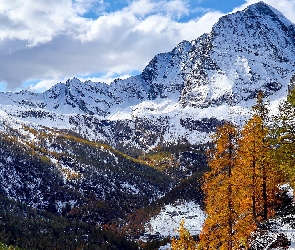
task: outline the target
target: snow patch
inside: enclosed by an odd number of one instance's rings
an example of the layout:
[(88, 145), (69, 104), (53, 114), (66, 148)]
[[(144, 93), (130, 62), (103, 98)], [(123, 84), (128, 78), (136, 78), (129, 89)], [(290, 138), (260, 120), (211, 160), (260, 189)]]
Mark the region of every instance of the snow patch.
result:
[(145, 225), (145, 229), (146, 233), (152, 235), (158, 233), (163, 237), (174, 236), (178, 235), (177, 228), (178, 230), (181, 220), (184, 219), (185, 221), (185, 227), (189, 230), (192, 235), (198, 235), (200, 231), (205, 220), (205, 214), (197, 203), (193, 201), (186, 202), (182, 202), (178, 201), (178, 202), (172, 205), (165, 205), (159, 214), (151, 218), (151, 220)]

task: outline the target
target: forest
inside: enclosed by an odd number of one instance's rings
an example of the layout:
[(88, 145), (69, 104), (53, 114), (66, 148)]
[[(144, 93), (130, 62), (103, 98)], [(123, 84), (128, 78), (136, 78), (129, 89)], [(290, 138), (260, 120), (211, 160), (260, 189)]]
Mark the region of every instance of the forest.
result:
[[(278, 113), (274, 116), (269, 116), (269, 103), (265, 100), (262, 92), (258, 92), (256, 104), (252, 108), (251, 116), (241, 129), (229, 121), (219, 127), (213, 137), (214, 147), (207, 151), (209, 171), (204, 174), (202, 188), (205, 195), (204, 202), (207, 216), (198, 240), (195, 240), (184, 226), (184, 221), (180, 224), (179, 233), (179, 239), (172, 239), (172, 249), (176, 250), (183, 249), (198, 249), (202, 250), (211, 249), (254, 249), (251, 245), (251, 234), (261, 227), (262, 223), (273, 217), (282, 205), (284, 201), (284, 191), (280, 187), (287, 182), (293, 190), (295, 186), (295, 96), (295, 87), (289, 93), (286, 100), (279, 105)], [(281, 246), (285, 249), (291, 244), (285, 238)]]

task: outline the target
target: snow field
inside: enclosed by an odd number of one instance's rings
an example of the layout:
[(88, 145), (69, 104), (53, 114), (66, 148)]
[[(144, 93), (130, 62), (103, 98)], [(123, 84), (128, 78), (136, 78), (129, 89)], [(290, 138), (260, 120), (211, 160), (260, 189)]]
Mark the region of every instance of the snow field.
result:
[(192, 235), (197, 235), (201, 229), (205, 219), (205, 215), (198, 204), (193, 201), (186, 202), (188, 201), (181, 202), (179, 200), (176, 204), (172, 205), (165, 205), (159, 214), (151, 218), (151, 220), (145, 225), (145, 229), (146, 233), (152, 235), (158, 233), (164, 237), (172, 236), (171, 237), (178, 235), (177, 228), (178, 230), (181, 220), (184, 219), (185, 221), (185, 227), (189, 230)]

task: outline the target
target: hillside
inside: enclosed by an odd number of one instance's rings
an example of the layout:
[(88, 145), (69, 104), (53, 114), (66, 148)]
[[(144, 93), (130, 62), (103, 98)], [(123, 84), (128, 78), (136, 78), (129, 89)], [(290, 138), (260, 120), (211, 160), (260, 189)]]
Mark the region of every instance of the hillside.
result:
[(75, 207), (83, 208), (84, 206), (97, 207), (88, 211), (96, 214), (96, 210), (109, 214), (100, 214), (97, 218), (89, 216), (93, 223), (100, 224), (106, 222), (113, 217), (118, 218), (123, 211), (127, 212), (146, 205), (165, 194), (175, 185), (175, 181), (141, 161), (114, 150), (108, 146), (88, 141), (67, 133), (51, 131), (47, 129), (39, 131), (24, 127), (21, 133), (12, 129), (9, 135), (2, 134), (0, 139), (1, 149), (1, 193), (7, 197), (24, 203), (39, 209), (45, 209), (58, 214), (65, 214)]
[(76, 249), (80, 248), (87, 249), (123, 249), (130, 250), (139, 248), (133, 243), (128, 241), (124, 238), (98, 227), (77, 221), (70, 220), (50, 214), (46, 212), (37, 211), (20, 203), (13, 202), (1, 196), (0, 199), (0, 220), (1, 224), (0, 231), (0, 249)]

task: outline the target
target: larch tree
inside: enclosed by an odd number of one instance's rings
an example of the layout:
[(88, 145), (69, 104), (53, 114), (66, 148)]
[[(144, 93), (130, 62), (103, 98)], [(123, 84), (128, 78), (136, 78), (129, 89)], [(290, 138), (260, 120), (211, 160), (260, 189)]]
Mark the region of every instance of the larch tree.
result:
[(249, 249), (251, 233), (256, 229), (260, 222), (267, 219), (274, 214), (274, 209), (278, 204), (277, 197), (279, 193), (279, 184), (281, 184), (282, 178), (281, 172), (276, 163), (273, 148), (270, 142), (268, 123), (268, 106), (263, 99), (263, 93), (259, 92), (257, 98), (257, 102), (252, 108), (253, 112), (251, 117), (246, 123), (240, 132), (233, 125), (228, 123), (218, 129), (214, 137), (215, 147), (209, 152), (208, 163), (210, 171), (204, 175), (204, 180), (203, 189), (205, 196), (205, 201), (207, 217), (200, 235), (200, 241), (198, 245), (198, 249), (224, 249), (228, 250), (237, 249)]
[(197, 248), (197, 244), (196, 242), (190, 234), (188, 230), (184, 227), (185, 222), (183, 219), (180, 224), (179, 231), (178, 229), (179, 235), (179, 239), (173, 238), (172, 237), (171, 246), (171, 250), (196, 250)]
[(257, 125), (261, 123), (261, 119), (257, 116), (255, 116), (246, 123), (241, 133), (241, 138), (239, 141), (239, 146), (236, 163), (239, 167), (234, 169), (234, 183), (239, 183), (234, 186), (235, 197), (234, 198), (235, 210), (238, 216), (235, 228), (237, 232), (237, 237), (241, 245), (248, 248), (248, 242), (250, 235), (257, 227), (258, 221), (262, 220), (257, 216), (261, 210), (262, 196), (261, 160), (263, 154), (261, 150), (262, 135), (258, 133), (260, 132)]
[(255, 230), (261, 220), (265, 220), (274, 214), (274, 209), (277, 202), (277, 195), (279, 191), (278, 186), (280, 182), (280, 172), (274, 160), (268, 137), (267, 116), (268, 111), (266, 105), (263, 101), (263, 96), (260, 91), (257, 98), (257, 102), (253, 107), (253, 115), (246, 123), (242, 130), (240, 140), (238, 141), (239, 147), (236, 162), (237, 167), (233, 173), (235, 180), (234, 182), (240, 184), (234, 186), (235, 198), (234, 202), (236, 211), (238, 216), (237, 223), (235, 227), (239, 241), (244, 247), (248, 248), (248, 241), (251, 232)]
[(210, 168), (209, 172), (205, 173), (204, 178), (203, 189), (205, 196), (205, 201), (207, 218), (204, 223), (203, 228), (200, 234), (200, 241), (198, 245), (198, 249), (227, 249), (225, 250), (237, 249), (237, 243), (235, 235), (234, 228), (236, 218), (236, 214), (234, 210), (233, 197), (233, 190), (232, 175), (235, 162), (238, 131), (232, 124), (227, 123), (219, 128), (214, 136), (215, 148), (209, 151), (208, 163)]

